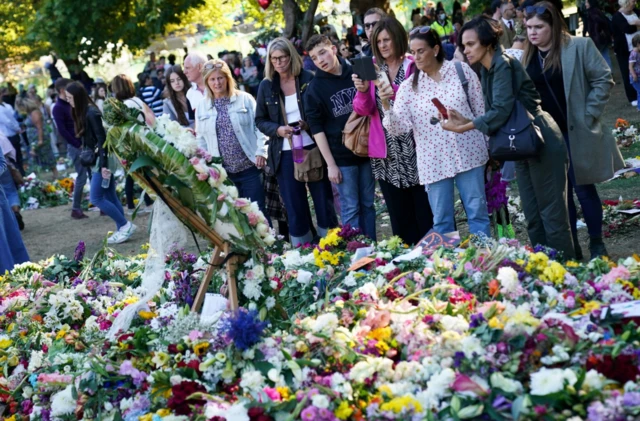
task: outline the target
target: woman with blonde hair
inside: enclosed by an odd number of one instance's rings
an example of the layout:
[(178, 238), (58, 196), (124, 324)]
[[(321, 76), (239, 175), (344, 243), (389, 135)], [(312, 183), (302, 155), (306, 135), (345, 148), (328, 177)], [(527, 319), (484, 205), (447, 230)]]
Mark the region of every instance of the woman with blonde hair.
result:
[(261, 170), (266, 164), (265, 136), (257, 129), (255, 122), (256, 101), (251, 95), (238, 89), (229, 67), (223, 60), (216, 59), (205, 62), (202, 72), (207, 95), (196, 108), (196, 132), (200, 146), (214, 156), (222, 158), (222, 164), (230, 179), (235, 183), (240, 197), (244, 197), (256, 202), (261, 210), (265, 212), (265, 195), (262, 186), (262, 177)]
[(39, 104), (34, 100), (28, 97), (16, 99), (16, 109), (21, 113), (27, 116), (24, 121), (27, 136), (31, 149), (30, 154), (35, 158), (36, 164), (46, 170), (51, 169), (54, 180), (58, 178), (58, 173), (55, 159), (51, 145), (50, 136), (52, 129), (46, 120)]
[(256, 111), (256, 123), (258, 128), (269, 137), (267, 162), (270, 169), (277, 179), (283, 201), (287, 212), (291, 242), (295, 246), (311, 242), (313, 238), (313, 230), (311, 214), (307, 198), (307, 186), (311, 194), (315, 209), (319, 235), (324, 237), (329, 229), (337, 225), (337, 218), (333, 204), (333, 193), (326, 173), (320, 181), (305, 183), (296, 180), (294, 176), (294, 164), (291, 143), (294, 126), (300, 127), (305, 151), (318, 147), (309, 133), (309, 128), (305, 120), (303, 101), (303, 93), (306, 86), (314, 76), (303, 68), (302, 59), (291, 42), (283, 36), (275, 39), (269, 44), (265, 72), (265, 78), (261, 83), (258, 90), (258, 107)]

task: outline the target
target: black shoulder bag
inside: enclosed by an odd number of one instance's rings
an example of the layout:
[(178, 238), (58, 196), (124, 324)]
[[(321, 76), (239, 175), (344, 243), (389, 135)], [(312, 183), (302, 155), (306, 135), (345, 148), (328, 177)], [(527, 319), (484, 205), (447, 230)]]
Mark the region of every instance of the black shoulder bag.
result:
[[(513, 109), (507, 121), (503, 126), (490, 136), (489, 141), (489, 151), (491, 158), (500, 161), (513, 161), (524, 160), (538, 157), (544, 144), (540, 128), (535, 125), (533, 116), (518, 99), (515, 99)], [(515, 79), (510, 57), (508, 59), (510, 68), (512, 75), (514, 96), (517, 98), (517, 92), (515, 88)], [(491, 106), (491, 98), (488, 94), (489, 106)]]

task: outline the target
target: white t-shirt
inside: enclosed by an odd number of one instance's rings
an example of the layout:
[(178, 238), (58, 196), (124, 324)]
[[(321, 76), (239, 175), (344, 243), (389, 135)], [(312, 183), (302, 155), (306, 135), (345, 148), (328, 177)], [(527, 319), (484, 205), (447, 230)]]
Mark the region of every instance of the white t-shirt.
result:
[[(285, 96), (285, 109), (287, 116), (287, 122), (297, 122), (302, 118), (300, 113), (296, 94)], [(313, 140), (306, 131), (302, 131), (303, 141), (303, 146), (308, 146), (314, 144)], [(291, 146), (288, 139), (284, 139), (283, 143), (282, 150), (285, 151), (291, 150)]]
[(140, 98), (136, 97), (132, 97), (123, 101), (123, 102), (127, 107), (132, 108), (138, 109), (139, 110), (144, 112), (138, 116), (138, 120), (141, 122), (145, 122), (144, 111), (144, 104)]
[[(632, 40), (635, 35), (640, 33), (640, 30), (632, 34), (625, 34), (628, 45), (628, 51), (631, 51), (633, 48), (632, 44)], [(625, 15), (623, 12), (622, 14), (628, 22), (630, 24), (638, 19), (638, 16), (634, 13), (629, 14), (631, 15)]]
[(191, 88), (188, 90), (186, 96), (190, 103), (193, 110), (196, 110), (199, 104), (204, 98), (204, 93), (198, 90), (197, 86), (196, 84), (192, 84)]

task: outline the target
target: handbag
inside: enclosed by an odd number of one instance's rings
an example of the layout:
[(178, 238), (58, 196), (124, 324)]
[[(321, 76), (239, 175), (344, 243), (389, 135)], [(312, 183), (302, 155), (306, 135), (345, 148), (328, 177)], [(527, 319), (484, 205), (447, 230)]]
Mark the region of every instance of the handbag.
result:
[[(500, 161), (515, 161), (528, 159), (538, 157), (544, 144), (540, 128), (534, 124), (534, 117), (517, 98), (514, 102), (514, 107), (508, 119), (503, 126), (490, 136), (489, 141), (489, 153), (492, 159)], [(513, 70), (511, 70), (514, 83)], [(513, 89), (514, 95), (517, 89)]]
[(343, 143), (346, 148), (353, 152), (356, 156), (363, 157), (369, 157), (368, 149), (370, 125), (370, 116), (362, 116), (353, 111), (343, 129)]
[[(81, 150), (78, 157), (80, 164), (84, 167), (92, 167), (96, 164), (97, 160), (98, 152), (98, 143), (92, 130), (90, 134), (88, 132), (88, 123), (86, 128), (85, 126), (85, 133), (83, 134), (82, 141)], [(86, 140), (88, 135), (92, 136), (92, 145), (88, 144)]]
[[(304, 153), (304, 159), (302, 163), (298, 163), (294, 162), (294, 177), (296, 181), (307, 183), (321, 181), (324, 177), (324, 162), (320, 150), (317, 146), (311, 149), (303, 149)], [(280, 94), (280, 101), (281, 111), (283, 116), (284, 124), (288, 125), (284, 99)], [(293, 146), (289, 137), (287, 139), (292, 150), (293, 150)]]

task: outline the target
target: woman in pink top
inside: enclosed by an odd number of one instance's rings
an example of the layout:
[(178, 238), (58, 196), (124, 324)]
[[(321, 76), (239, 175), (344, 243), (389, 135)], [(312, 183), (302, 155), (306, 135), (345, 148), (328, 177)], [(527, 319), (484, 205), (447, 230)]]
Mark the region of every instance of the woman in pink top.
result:
[[(455, 63), (444, 60), (444, 53), (439, 36), (427, 26), (414, 28), (410, 34), (410, 47), (417, 68), (412, 77), (400, 86), (392, 108), (385, 104), (384, 126), (392, 134), (403, 133), (413, 128), (416, 144), (418, 169), (421, 183), (425, 183), (434, 217), (434, 229), (440, 233), (454, 232), (454, 180), (457, 187), (467, 214), (471, 234), (491, 234), (484, 185), (484, 166), (489, 159), (484, 135), (477, 130), (459, 134), (443, 130), (440, 124), (431, 124), (431, 119), (440, 113), (431, 100), (436, 97), (447, 109), (459, 109), (468, 119), (484, 114), (484, 102), (481, 85), (476, 75), (467, 64), (461, 63), (461, 69), (467, 84), (467, 95)], [(380, 87), (380, 99), (392, 99), (395, 94), (390, 85)]]
[[(352, 75), (357, 92), (353, 102), (354, 111), (361, 115), (370, 115), (369, 152), (374, 178), (378, 181), (388, 208), (393, 233), (409, 244), (415, 244), (433, 227), (433, 217), (427, 194), (419, 179), (414, 135), (412, 130), (394, 135), (389, 134), (382, 126), (382, 120), (385, 114), (378, 90), (373, 82), (364, 82), (356, 75)], [(380, 71), (385, 73), (393, 88), (397, 90), (399, 85), (411, 76), (415, 68), (413, 58), (407, 54), (408, 40), (406, 32), (400, 23), (392, 16), (380, 20), (375, 27), (371, 37), (372, 50)]]

